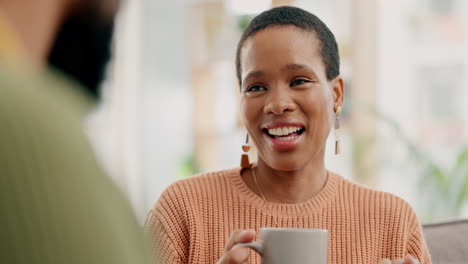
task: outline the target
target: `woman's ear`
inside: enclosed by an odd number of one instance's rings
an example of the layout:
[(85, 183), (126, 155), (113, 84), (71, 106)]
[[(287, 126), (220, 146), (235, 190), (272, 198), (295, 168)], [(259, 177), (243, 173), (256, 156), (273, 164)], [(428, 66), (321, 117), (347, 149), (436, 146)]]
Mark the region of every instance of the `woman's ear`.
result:
[(335, 111), (338, 107), (338, 106), (342, 106), (344, 102), (344, 83), (343, 79), (339, 74), (338, 76), (334, 78), (331, 82), (332, 86), (332, 97), (334, 108)]

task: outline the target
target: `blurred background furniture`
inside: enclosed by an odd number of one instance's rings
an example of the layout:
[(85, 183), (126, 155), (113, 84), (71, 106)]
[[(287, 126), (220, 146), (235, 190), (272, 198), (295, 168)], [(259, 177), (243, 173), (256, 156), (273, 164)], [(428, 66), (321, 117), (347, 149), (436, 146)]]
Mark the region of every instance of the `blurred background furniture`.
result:
[(468, 263), (468, 219), (460, 220), (445, 222), (423, 225), (424, 234), (432, 257), (433, 264), (463, 264)]

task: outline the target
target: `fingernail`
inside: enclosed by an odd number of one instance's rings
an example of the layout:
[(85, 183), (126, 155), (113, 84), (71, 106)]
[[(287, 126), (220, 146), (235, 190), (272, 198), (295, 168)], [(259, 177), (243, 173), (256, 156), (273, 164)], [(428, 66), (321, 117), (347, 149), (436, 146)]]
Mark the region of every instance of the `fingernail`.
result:
[(250, 229), (248, 230), (244, 230), (241, 235), (243, 236), (244, 235), (251, 234), (255, 234), (255, 230)]

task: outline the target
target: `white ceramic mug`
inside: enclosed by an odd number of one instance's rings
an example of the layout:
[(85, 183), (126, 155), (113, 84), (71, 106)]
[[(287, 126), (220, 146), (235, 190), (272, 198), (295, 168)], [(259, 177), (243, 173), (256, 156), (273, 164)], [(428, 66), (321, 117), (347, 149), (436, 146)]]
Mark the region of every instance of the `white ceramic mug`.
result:
[(324, 229), (308, 229), (286, 228), (261, 228), (260, 233), (261, 241), (257, 241), (248, 243), (239, 243), (235, 246), (243, 246), (251, 248), (261, 255), (263, 264), (327, 264), (328, 238), (328, 230)]

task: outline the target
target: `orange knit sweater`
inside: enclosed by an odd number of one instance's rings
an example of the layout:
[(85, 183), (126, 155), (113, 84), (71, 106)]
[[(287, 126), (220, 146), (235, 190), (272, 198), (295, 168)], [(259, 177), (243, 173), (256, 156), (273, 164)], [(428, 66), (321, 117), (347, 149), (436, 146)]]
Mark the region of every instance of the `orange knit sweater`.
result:
[[(240, 229), (255, 229), (258, 233), (260, 227), (275, 227), (275, 223), (282, 227), (321, 228), (329, 230), (329, 238), (328, 263), (344, 264), (377, 263), (383, 258), (395, 259), (400, 258), (409, 253), (415, 256), (423, 264), (431, 263), (427, 248), (421, 231), (421, 227), (413, 210), (405, 201), (391, 194), (372, 190), (353, 183), (329, 171), (327, 181), (323, 189), (314, 198), (299, 204), (291, 204), (267, 203), (248, 188), (241, 177), (239, 168), (192, 177), (175, 183), (166, 189), (150, 212), (145, 227), (152, 237), (154, 253), (161, 259), (161, 263), (214, 263), (219, 259), (226, 242), (233, 230)], [(251, 263), (260, 263), (258, 256), (252, 252), (250, 258)]]

